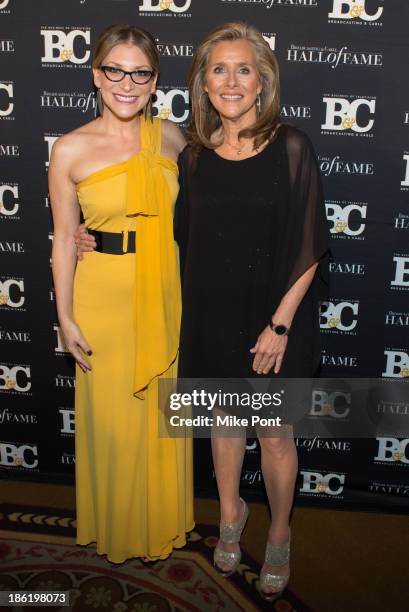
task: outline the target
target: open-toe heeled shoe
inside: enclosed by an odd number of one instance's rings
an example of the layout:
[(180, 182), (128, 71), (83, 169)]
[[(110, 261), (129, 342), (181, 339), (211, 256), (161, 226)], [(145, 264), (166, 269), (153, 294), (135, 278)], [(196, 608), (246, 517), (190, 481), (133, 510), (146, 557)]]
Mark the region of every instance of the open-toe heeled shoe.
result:
[[(279, 598), (288, 584), (290, 575), (288, 574), (283, 575), (273, 574), (265, 569), (266, 564), (277, 567), (283, 566), (289, 563), (290, 553), (290, 535), (287, 541), (280, 545), (267, 542), (265, 554), (265, 561), (260, 574), (260, 594), (264, 600), (271, 602)], [(269, 587), (273, 588), (273, 591), (265, 591)]]
[[(246, 523), (249, 513), (247, 503), (241, 498), (240, 498), (243, 508), (242, 515), (239, 521), (235, 523), (220, 523), (220, 534), (219, 541), (214, 551), (213, 562), (216, 569), (221, 576), (226, 577), (231, 575), (236, 571), (241, 559), (241, 551), (231, 552), (224, 551), (219, 547), (220, 542), (230, 544), (239, 543), (241, 535)], [(221, 569), (220, 564), (221, 564), (229, 569)]]

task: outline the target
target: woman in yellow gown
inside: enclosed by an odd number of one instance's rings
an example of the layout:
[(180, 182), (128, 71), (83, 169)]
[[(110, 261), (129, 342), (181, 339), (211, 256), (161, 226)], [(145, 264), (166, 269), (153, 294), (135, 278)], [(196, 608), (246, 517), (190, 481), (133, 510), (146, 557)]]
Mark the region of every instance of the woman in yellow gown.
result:
[[(164, 558), (186, 542), (186, 532), (193, 528), (192, 448), (190, 438), (161, 438), (158, 434), (158, 381), (162, 378), (176, 378), (181, 303), (177, 248), (173, 236), (173, 209), (178, 190), (176, 158), (185, 143), (173, 124), (149, 117), (149, 100), (155, 88), (159, 62), (154, 41), (148, 33), (131, 26), (112, 26), (101, 35), (96, 47), (93, 65), (94, 79), (103, 108), (102, 116), (59, 139), (53, 149), (50, 165), (49, 180), (54, 221), (53, 270), (59, 320), (67, 346), (77, 361), (75, 406), (76, 432), (77, 543), (85, 545), (96, 541), (98, 554), (106, 554), (110, 561), (120, 563), (131, 557)], [(78, 225), (80, 207), (87, 226), (96, 232), (101, 243), (98, 251), (87, 253), (76, 267), (76, 251), (73, 236)]]

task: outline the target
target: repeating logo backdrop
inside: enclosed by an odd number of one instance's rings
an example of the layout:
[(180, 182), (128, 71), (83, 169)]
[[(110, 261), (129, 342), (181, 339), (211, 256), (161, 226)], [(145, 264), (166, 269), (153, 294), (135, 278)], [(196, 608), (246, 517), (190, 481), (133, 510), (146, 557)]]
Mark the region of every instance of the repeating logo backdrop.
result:
[[(153, 32), (161, 57), (162, 69), (153, 111), (184, 128), (189, 121), (189, 99), (185, 77), (196, 45), (213, 26), (229, 20), (245, 20), (257, 26), (276, 53), (281, 67), (282, 119), (306, 131), (314, 142), (324, 183), (328, 221), (333, 240), (330, 300), (321, 306), (320, 325), (323, 340), (322, 373), (324, 377), (379, 377), (403, 381), (409, 376), (409, 87), (402, 70), (409, 58), (406, 26), (409, 15), (408, 3), (377, 0), (121, 0), (73, 0), (66, 4), (47, 0), (0, 0), (0, 407), (0, 478), (73, 480), (75, 419), (73, 392), (75, 387), (73, 363), (66, 351), (57, 321), (50, 266), (53, 233), (47, 187), (47, 173), (51, 148), (60, 135), (92, 119), (96, 107), (90, 71), (92, 45), (100, 31), (112, 22), (132, 22)], [(343, 385), (336, 391), (315, 390), (310, 417), (330, 423), (334, 439), (296, 439), (300, 461), (297, 502), (311, 505), (404, 508), (408, 503), (409, 439), (384, 435), (377, 438), (343, 438), (341, 425), (351, 418)], [(250, 495), (263, 496), (257, 443), (249, 439), (243, 474), (243, 487)], [(201, 440), (202, 449), (196, 455), (198, 493), (215, 493), (214, 477), (209, 468), (209, 445)], [(378, 415), (390, 423), (409, 415), (409, 400), (379, 402)]]

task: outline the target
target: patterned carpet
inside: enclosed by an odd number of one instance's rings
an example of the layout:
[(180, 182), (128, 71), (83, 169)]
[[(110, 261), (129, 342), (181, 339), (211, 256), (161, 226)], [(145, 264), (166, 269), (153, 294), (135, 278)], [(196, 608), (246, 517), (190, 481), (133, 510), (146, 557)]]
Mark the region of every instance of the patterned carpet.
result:
[[(255, 612), (259, 610), (274, 610), (278, 612), (312, 612), (288, 588), (274, 605), (264, 603), (258, 592), (258, 565), (244, 550), (241, 564), (236, 574), (227, 580), (220, 577), (212, 566), (213, 549), (217, 541), (214, 527), (200, 524), (189, 535), (188, 545), (183, 549), (176, 551), (169, 559), (146, 565), (134, 558), (121, 565), (110, 564), (104, 557), (98, 556), (92, 546), (80, 547), (74, 545), (75, 525), (75, 515), (69, 511), (8, 504), (0, 504), (0, 590), (48, 590), (71, 591), (71, 608), (46, 608), (77, 612), (168, 612), (201, 611), (208, 610), (216, 612)], [(9, 609), (0, 607), (1, 612)]]

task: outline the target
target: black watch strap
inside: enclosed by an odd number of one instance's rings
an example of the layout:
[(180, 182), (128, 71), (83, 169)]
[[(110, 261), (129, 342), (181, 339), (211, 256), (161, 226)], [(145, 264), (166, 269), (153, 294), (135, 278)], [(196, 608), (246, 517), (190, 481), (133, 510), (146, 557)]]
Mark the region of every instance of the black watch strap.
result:
[(272, 330), (273, 331), (279, 335), (287, 335), (288, 337), (291, 328), (286, 326), (282, 324), (275, 324), (274, 322), (270, 322), (269, 325)]

